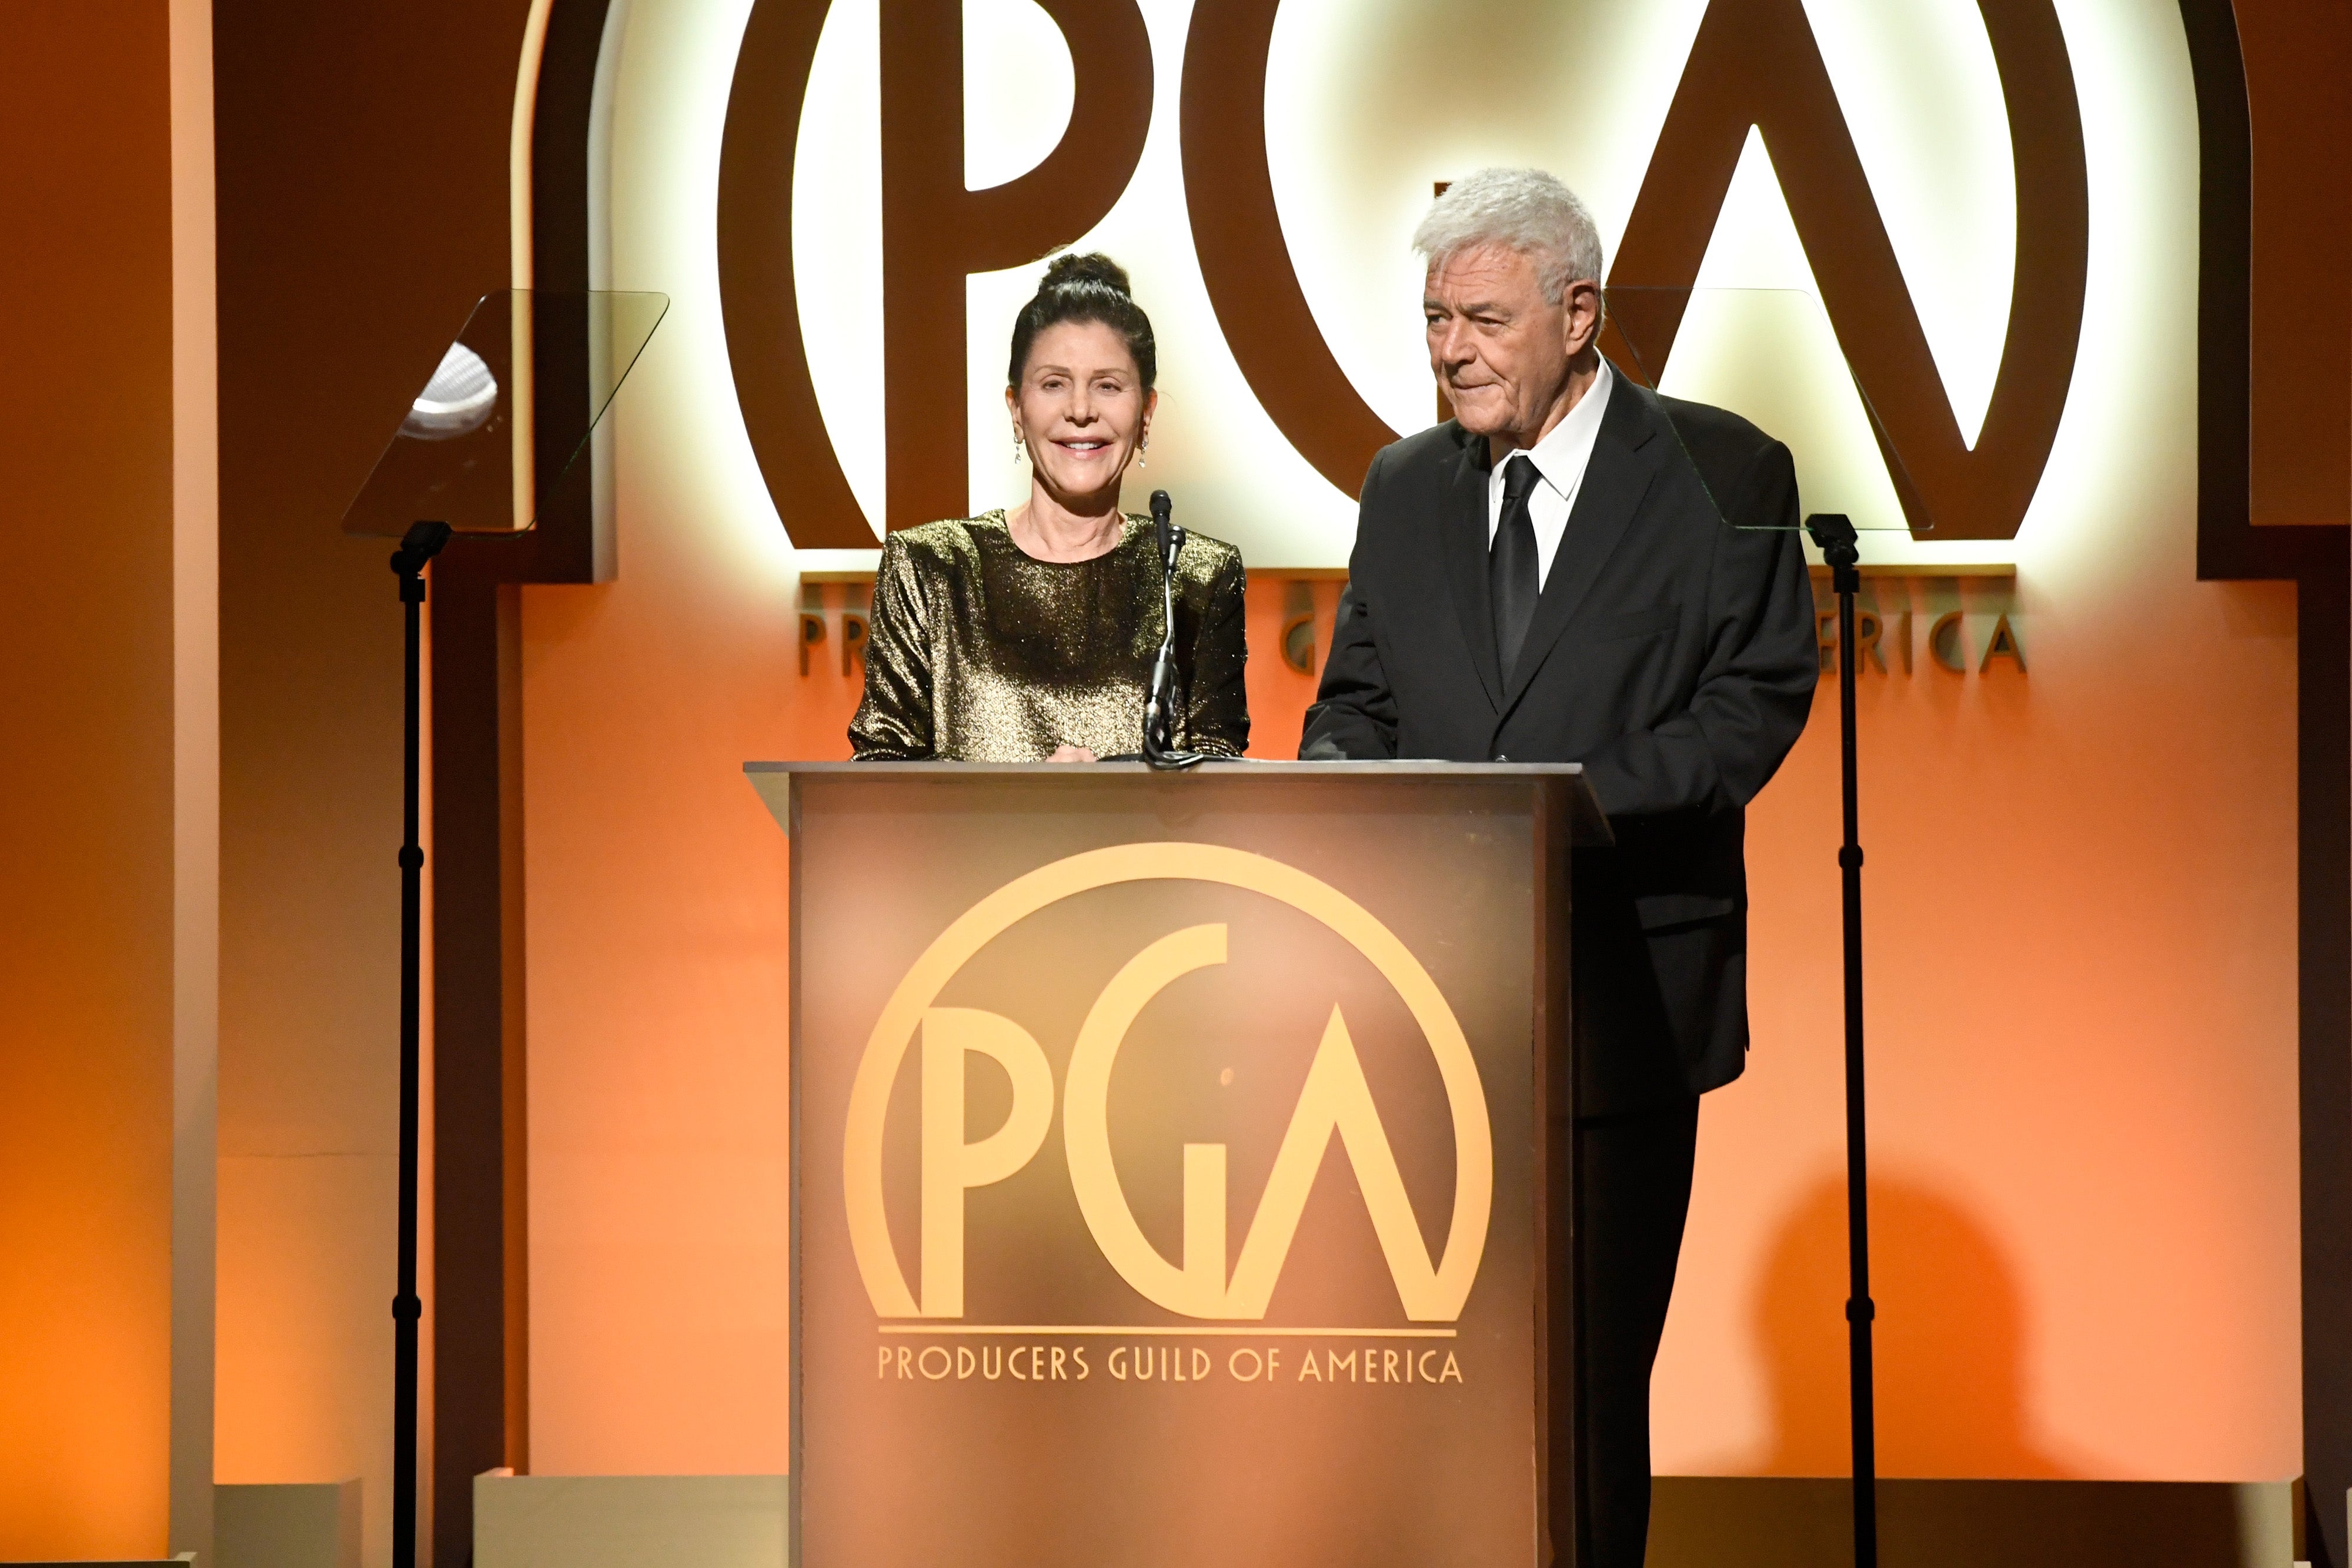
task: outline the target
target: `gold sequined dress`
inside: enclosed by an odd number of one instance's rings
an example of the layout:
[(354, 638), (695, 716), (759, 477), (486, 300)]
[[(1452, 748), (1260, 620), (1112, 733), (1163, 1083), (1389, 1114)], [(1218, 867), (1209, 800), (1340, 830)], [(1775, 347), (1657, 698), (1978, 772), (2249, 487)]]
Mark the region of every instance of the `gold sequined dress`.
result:
[[(1139, 752), (1147, 686), (1163, 632), (1164, 597), (1150, 519), (1129, 514), (1118, 544), (1103, 555), (1074, 563), (1040, 560), (1019, 549), (1001, 511), (892, 532), (884, 542), (872, 604), (865, 694), (848, 731), (856, 758), (883, 760), (1035, 761), (1066, 743), (1105, 757)], [(1239, 756), (1247, 743), (1243, 563), (1230, 545), (1188, 531), (1176, 568), (1176, 746), (1207, 754)]]

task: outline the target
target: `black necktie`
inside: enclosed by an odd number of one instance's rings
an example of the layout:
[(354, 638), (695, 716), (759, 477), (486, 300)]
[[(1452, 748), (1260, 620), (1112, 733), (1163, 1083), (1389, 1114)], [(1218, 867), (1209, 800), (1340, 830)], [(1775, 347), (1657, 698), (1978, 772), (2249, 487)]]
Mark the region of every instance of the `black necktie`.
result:
[(1540, 476), (1530, 457), (1515, 453), (1506, 465), (1504, 503), (1489, 557), (1489, 587), (1500, 675), (1507, 683), (1531, 622), (1539, 593), (1537, 546), (1528, 501)]

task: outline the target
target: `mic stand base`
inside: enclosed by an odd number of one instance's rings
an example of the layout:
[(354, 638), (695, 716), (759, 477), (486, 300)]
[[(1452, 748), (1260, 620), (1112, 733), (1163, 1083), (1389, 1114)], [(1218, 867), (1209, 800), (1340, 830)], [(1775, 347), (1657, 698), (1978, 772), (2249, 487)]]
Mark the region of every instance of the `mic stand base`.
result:
[(1181, 770), (1210, 760), (1240, 760), (1233, 758), (1223, 758), (1190, 751), (1138, 751), (1100, 757), (1096, 760), (1105, 763), (1143, 763), (1158, 771), (1173, 771)]

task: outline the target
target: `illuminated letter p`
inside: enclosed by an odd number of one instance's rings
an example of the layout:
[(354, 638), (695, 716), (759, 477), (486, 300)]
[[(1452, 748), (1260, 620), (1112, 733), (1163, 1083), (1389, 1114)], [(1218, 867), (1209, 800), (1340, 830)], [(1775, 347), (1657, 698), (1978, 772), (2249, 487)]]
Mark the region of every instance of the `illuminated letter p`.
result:
[[(964, 1191), (1005, 1179), (1025, 1166), (1042, 1145), (1051, 1122), (1054, 1096), (1051, 1069), (1035, 1040), (1017, 1025), (998, 1014), (966, 1009), (931, 1009), (924, 1014), (921, 1029), (921, 1316), (951, 1318), (961, 1315), (964, 1270)], [(995, 1133), (975, 1144), (964, 1143), (966, 1052), (986, 1054), (1002, 1065), (1011, 1081), (1013, 1103), (1004, 1123)]]
[(1022, 266), (1080, 237), (1112, 207), (1136, 169), (1148, 131), (1153, 90), (1150, 37), (1135, 0), (1039, 0), (1069, 46), (1076, 84), (1071, 120), (1061, 141), (1039, 166), (1004, 184), (976, 192), (964, 187), (962, 7), (960, 0), (882, 0), (880, 69), (885, 379), (888, 526), (895, 528), (964, 514), (969, 508), (966, 371), (966, 275)]

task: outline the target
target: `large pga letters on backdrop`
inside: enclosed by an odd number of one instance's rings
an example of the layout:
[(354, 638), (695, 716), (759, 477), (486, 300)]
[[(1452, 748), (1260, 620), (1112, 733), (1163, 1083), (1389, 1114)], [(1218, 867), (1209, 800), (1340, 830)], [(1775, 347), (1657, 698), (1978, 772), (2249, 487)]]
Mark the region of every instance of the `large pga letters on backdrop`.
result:
[(846, 767), (753, 775), (793, 831), (796, 1562), (818, 1568), (897, 1564), (1536, 1563), (1570, 1517), (1565, 1315), (1547, 1309), (1566, 1287), (1565, 1163), (1548, 1156), (1547, 1131), (1566, 1122), (1567, 914), (1561, 868), (1570, 835), (1601, 830), (1574, 769), (1219, 768), (1173, 782), (1134, 770)]
[[(1407, 233), (1438, 179), (1493, 160), (1537, 157), (1597, 201), (1615, 291), (1768, 285), (1819, 293), (1829, 371), (1742, 411), (1777, 427), (1796, 405), (1853, 427), (1864, 473), (1831, 475), (1822, 443), (1797, 443), (1808, 489), (1877, 486), (1875, 442), (1905, 455), (1888, 500), (1950, 559), (2005, 562), (2039, 487), (2072, 387), (2088, 277), (2088, 175), (2074, 70), (2051, 0), (1985, 0), (1965, 25), (1885, 29), (1883, 68), (1942, 49), (1958, 109), (1940, 139), (1972, 151), (1933, 182), (1991, 198), (1919, 218), (1920, 169), (1901, 170), (1886, 208), (1884, 127), (1832, 78), (1832, 58), (1854, 66), (1853, 40), (1795, 0), (1719, 0), (1684, 10), (1696, 28), (1654, 122), (1643, 108), (1580, 151), (1496, 143), (1477, 109), (1395, 103), (1374, 178), (1327, 152), (1311, 182), (1285, 166), (1284, 122), (1300, 114), (1272, 85), (1286, 49), (1350, 58), (1370, 77), (1437, 12), (1393, 2), (1346, 8), (1263, 0), (1198, 0), (1172, 59), (1131, 3), (1044, 5), (1060, 31), (1027, 52), (1068, 59), (1066, 125), (1033, 168), (972, 176), (993, 111), (956, 40), (972, 13), (951, 0), (893, 0), (868, 18), (859, 6), (753, 5), (736, 63), (719, 181), (718, 260), (735, 387), (752, 449), (796, 546), (866, 546), (871, 521), (901, 527), (997, 504), (992, 352), (963, 388), (938, 373), (941, 345), (1002, 337), (970, 278), (1019, 268), (1082, 238), (1141, 260), (1143, 296), (1170, 309), (1168, 341), (1213, 338), (1237, 378), (1171, 356), (1160, 443), (1180, 482), (1257, 564), (1302, 564), (1325, 550), (1273, 517), (1304, 473), (1320, 475), (1311, 516), (1355, 491), (1374, 451), (1431, 421)], [(936, 432), (934, 439), (890, 444), (884, 475), (841, 441), (840, 355), (812, 323), (874, 288), (884, 338), (879, 393), (893, 428)], [(1719, 222), (1755, 182), (1778, 185), (1802, 254), (1713, 246)], [(1623, 23), (1496, 9), (1481, 18), (1565, 59), (1625, 44)], [(1282, 456), (1252, 438), (1245, 482), (1183, 431), (1187, 419), (1229, 424), (1243, 402), (1263, 409)], [(1523, 105), (1521, 118), (1572, 125), (1581, 111), (1558, 94), (1614, 103), (1633, 82), (1580, 66)], [(1612, 340), (1612, 359), (1667, 392), (1719, 402), (1669, 361), (1680, 321), (1642, 319), (1648, 374)], [(826, 195), (847, 172), (879, 194), (875, 253), (863, 255), (864, 201)], [(1385, 279), (1382, 324), (1369, 324), (1333, 271)], [(1401, 84), (1321, 104), (1328, 136)], [(1160, 98), (1172, 99), (1181, 160), (1149, 155)], [(844, 114), (835, 78), (866, 72), (873, 120)], [(1938, 257), (1973, 267), (1963, 304), (1944, 298)], [(873, 27), (871, 62), (848, 65), (860, 27)], [(1882, 538), (1877, 558), (1916, 554)]]

